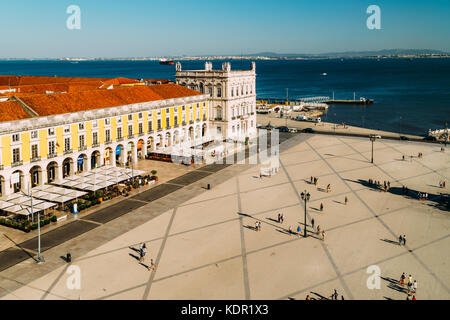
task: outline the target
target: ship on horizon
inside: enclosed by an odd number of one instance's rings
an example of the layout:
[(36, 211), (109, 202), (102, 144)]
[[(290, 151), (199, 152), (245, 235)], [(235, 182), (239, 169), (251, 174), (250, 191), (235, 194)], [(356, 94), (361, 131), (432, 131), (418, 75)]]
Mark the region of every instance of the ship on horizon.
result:
[(160, 59), (159, 62), (160, 65), (173, 65), (176, 63), (172, 60), (166, 59)]

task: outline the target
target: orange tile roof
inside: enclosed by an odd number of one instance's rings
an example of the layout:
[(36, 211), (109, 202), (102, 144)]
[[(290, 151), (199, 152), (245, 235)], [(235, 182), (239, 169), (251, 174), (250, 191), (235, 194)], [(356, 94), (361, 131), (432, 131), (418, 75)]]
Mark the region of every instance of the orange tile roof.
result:
[(27, 85), (48, 84), (64, 83), (79, 82), (104, 81), (110, 80), (112, 78), (100, 78), (78, 77), (60, 77), (38, 76), (31, 76), (9, 75), (0, 75), (0, 86), (11, 86), (11, 87)]
[(19, 102), (15, 101), (3, 101), (5, 102), (0, 102), (0, 122), (18, 120), (23, 119), (30, 118), (30, 115), (27, 113), (25, 111), (22, 107)]
[(67, 93), (32, 95), (21, 97), (21, 100), (41, 116), (60, 114), (112, 107), (145, 102), (200, 95), (202, 93), (174, 84), (163, 84), (161, 85), (125, 87), (119, 87), (112, 90), (104, 90), (82, 91)]
[(139, 83), (139, 81), (135, 79), (131, 79), (122, 77), (117, 77), (119, 78), (116, 78), (104, 81), (104, 85), (115, 85), (115, 86), (127, 84), (132, 84)]

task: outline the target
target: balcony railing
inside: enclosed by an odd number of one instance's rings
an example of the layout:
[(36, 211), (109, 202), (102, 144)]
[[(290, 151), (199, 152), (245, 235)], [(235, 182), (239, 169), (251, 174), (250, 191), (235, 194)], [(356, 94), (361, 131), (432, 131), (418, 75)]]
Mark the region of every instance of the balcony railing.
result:
[(99, 147), (99, 143), (94, 143), (92, 146), (92, 148), (96, 148)]
[(189, 121), (190, 124), (194, 124), (194, 121), (192, 120)]
[(73, 151), (72, 149), (69, 149), (64, 151), (64, 155), (70, 154), (74, 152)]
[(143, 132), (139, 132), (138, 136), (141, 137), (145, 134)]
[(112, 143), (112, 141), (111, 140), (107, 140), (106, 142), (105, 140), (105, 145), (108, 145)]
[(118, 143), (119, 142), (124, 140), (124, 138), (122, 137), (118, 137), (120, 138), (117, 138)]
[(57, 157), (57, 154), (55, 153), (51, 153), (53, 154), (48, 154), (47, 158), (49, 159)]
[(149, 133), (151, 134), (155, 131), (153, 129), (149, 129), (148, 132)]
[(14, 167), (17, 167), (23, 165), (23, 161), (21, 160), (22, 161), (17, 161), (11, 164), (13, 165), (10, 166)]
[(33, 162), (31, 163), (36, 162), (37, 162), (41, 160), (41, 158), (42, 157), (39, 156), (31, 158), (30, 162)]
[(0, 165), (0, 171), (3, 170), (4, 170), (4, 166), (2, 165)]
[(80, 146), (78, 150), (80, 151), (84, 151), (88, 149), (87, 148), (86, 146)]
[(129, 134), (128, 137), (128, 139), (133, 139), (134, 137), (134, 135), (133, 134)]

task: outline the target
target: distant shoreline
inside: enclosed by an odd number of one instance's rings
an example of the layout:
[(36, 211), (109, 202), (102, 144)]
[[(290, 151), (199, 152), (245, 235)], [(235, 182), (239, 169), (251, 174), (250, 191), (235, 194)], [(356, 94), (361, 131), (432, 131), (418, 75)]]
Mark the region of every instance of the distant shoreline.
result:
[[(273, 57), (238, 57), (234, 56), (226, 57), (222, 56), (212, 57), (196, 57), (170, 58), (176, 61), (194, 61), (217, 60), (249, 60), (280, 61), (292, 61), (325, 60), (344, 60), (367, 59), (441, 59), (450, 58), (450, 55), (407, 55), (405, 56), (346, 56), (324, 57), (287, 57), (283, 58)], [(68, 58), (64, 59), (60, 58), (0, 58), (0, 62), (19, 61), (44, 61), (67, 62), (76, 62), (109, 61), (158, 61), (163, 58)]]

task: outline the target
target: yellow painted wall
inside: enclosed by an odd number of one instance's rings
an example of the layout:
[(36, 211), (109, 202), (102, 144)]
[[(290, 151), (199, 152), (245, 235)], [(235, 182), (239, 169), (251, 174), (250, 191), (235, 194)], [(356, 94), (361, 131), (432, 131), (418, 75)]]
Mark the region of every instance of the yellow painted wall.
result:
[(171, 107), (170, 110), (170, 126), (173, 127), (175, 125), (174, 120), (174, 107)]
[[(55, 130), (57, 144), (56, 147), (56, 151), (58, 155), (59, 155), (63, 154), (64, 150), (64, 144), (63, 131), (63, 127), (56, 127)], [(58, 146), (59, 144), (59, 148)]]
[(122, 123), (123, 127), (122, 132), (123, 137), (125, 137), (125, 139), (128, 135), (128, 118), (125, 114), (125, 116), (122, 116)]
[(115, 117), (113, 118), (111, 118), (111, 141), (115, 141), (117, 138), (117, 118)]
[(153, 131), (156, 131), (157, 129), (157, 112), (155, 109), (153, 112), (153, 121), (152, 123), (153, 127)]
[(99, 129), (98, 134), (99, 144), (104, 144), (105, 140), (105, 121), (106, 120), (102, 119), (98, 121), (98, 125)]
[(181, 125), (182, 125), (182, 106), (179, 106), (178, 109), (178, 124)]
[(48, 156), (48, 149), (47, 134), (47, 130), (45, 129), (41, 130), (40, 129), (38, 135), (39, 137), (39, 146), (40, 156), (42, 160)]
[(12, 156), (11, 143), (11, 135), (1, 136), (2, 148), (2, 164), (5, 168), (6, 167), (11, 165)]
[(161, 112), (161, 123), (162, 129), (166, 129), (166, 109), (162, 109)]
[(191, 119), (190, 118), (190, 105), (186, 105), (185, 109), (186, 117), (186, 123), (188, 124)]
[(78, 124), (72, 124), (71, 127), (71, 136), (72, 142), (71, 140), (73, 150), (78, 150), (79, 148), (79, 143), (78, 128)]
[(139, 120), (138, 117), (139, 115), (138, 114), (134, 114), (133, 117), (133, 135), (137, 135), (139, 131), (138, 124), (139, 123), (138, 120)]
[(89, 121), (85, 123), (85, 140), (87, 148), (92, 146), (92, 123), (93, 122)]
[(143, 117), (143, 129), (146, 134), (148, 131), (148, 112), (144, 112)]
[(21, 156), (21, 160), (24, 162), (29, 162), (31, 157), (30, 134), (30, 132), (24, 132), (26, 133), (22, 133), (20, 138), (21, 138), (22, 145)]

